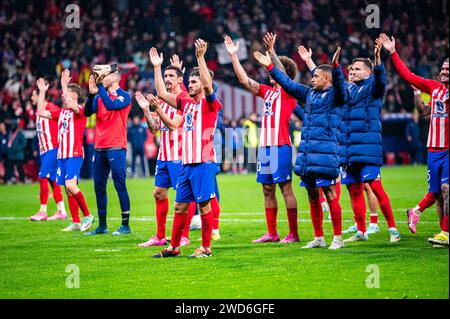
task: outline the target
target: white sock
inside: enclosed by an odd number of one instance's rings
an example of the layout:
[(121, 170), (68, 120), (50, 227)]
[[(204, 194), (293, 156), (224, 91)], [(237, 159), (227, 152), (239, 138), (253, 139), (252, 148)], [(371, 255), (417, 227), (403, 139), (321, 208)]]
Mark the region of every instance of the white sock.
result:
[(369, 227), (373, 225), (373, 226), (377, 226), (378, 225), (374, 223), (370, 223), (369, 226)]
[(342, 236), (340, 235), (337, 236), (336, 234), (333, 239), (335, 241), (342, 241)]
[(47, 205), (45, 205), (41, 204), (40, 206), (40, 210), (38, 211), (45, 213), (47, 213)]
[(324, 237), (322, 236), (320, 237), (315, 237), (316, 240), (320, 241), (324, 241)]
[(422, 212), (421, 210), (420, 212), (420, 207), (417, 205), (414, 209), (413, 207), (413, 211), (415, 215), (420, 216)]
[(60, 201), (60, 202), (56, 204), (58, 209), (58, 210), (62, 212), (62, 214), (65, 214), (66, 216), (67, 213), (65, 209), (64, 201)]
[(219, 234), (219, 229), (213, 229), (212, 232), (213, 235)]

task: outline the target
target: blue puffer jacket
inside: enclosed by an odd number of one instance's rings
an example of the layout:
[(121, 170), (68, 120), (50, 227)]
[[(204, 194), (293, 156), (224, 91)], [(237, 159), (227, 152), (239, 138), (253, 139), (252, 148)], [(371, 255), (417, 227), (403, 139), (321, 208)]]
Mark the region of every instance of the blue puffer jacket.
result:
[(387, 80), (384, 65), (374, 67), (374, 73), (367, 79), (349, 86), (351, 98), (348, 104), (348, 124), (344, 126), (347, 131), (347, 138), (346, 142), (347, 148), (348, 164), (358, 164), (378, 166), (382, 166), (383, 162), (382, 151), (382, 137), (381, 110), (383, 103), (383, 99), (387, 84)]
[(280, 84), (287, 93), (293, 96), (305, 104), (301, 140), (297, 156), (294, 170), (297, 175), (315, 178), (334, 179), (338, 177), (339, 173), (339, 132), (341, 125), (341, 107), (347, 103), (349, 98), (349, 93), (347, 89), (341, 67), (332, 70), (332, 86), (325, 90), (319, 92), (301, 84), (291, 80), (287, 75), (275, 67), (270, 70), (270, 74), (275, 81)]
[[(348, 104), (347, 104), (342, 107), (341, 124), (339, 143), (339, 156), (340, 164), (341, 166), (349, 164), (348, 163), (348, 147), (347, 143), (349, 131), (348, 128), (350, 125), (349, 112), (349, 108)], [(347, 87), (350, 93), (351, 87), (356, 84), (353, 84), (347, 83)]]

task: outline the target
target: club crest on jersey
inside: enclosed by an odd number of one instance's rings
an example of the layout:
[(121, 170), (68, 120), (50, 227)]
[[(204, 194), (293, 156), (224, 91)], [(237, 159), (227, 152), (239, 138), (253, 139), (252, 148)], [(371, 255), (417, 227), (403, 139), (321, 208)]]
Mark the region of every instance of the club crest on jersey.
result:
[(185, 119), (186, 117), (184, 128), (185, 131), (189, 131), (193, 130), (193, 118), (194, 116), (192, 112), (190, 111), (186, 114)]
[(263, 111), (261, 115), (264, 116), (270, 116), (274, 114), (272, 111), (272, 102), (270, 101), (265, 101), (264, 104)]
[(440, 113), (443, 113), (445, 111), (445, 107), (443, 101), (439, 100), (437, 100), (435, 106), (436, 104), (436, 111)]

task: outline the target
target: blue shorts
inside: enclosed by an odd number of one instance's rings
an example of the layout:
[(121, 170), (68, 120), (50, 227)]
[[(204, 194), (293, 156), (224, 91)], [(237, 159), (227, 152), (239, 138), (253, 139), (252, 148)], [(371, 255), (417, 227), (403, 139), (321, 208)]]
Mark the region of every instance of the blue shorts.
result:
[(292, 147), (288, 145), (282, 145), (284, 146), (259, 147), (258, 151), (257, 168), (257, 177), (256, 182), (264, 184), (274, 184), (292, 180)]
[(438, 152), (428, 152), (428, 182), (429, 186), (428, 191), (436, 194), (441, 192), (441, 185), (445, 184), (449, 184), (449, 150)]
[(189, 203), (193, 201), (200, 203), (208, 200), (216, 196), (215, 192), (216, 186), (216, 163), (210, 162), (205, 163), (182, 165), (181, 168), (176, 189), (176, 202), (181, 203)]
[(58, 152), (58, 148), (55, 148), (51, 150), (44, 153), (40, 155), (41, 166), (38, 175), (41, 178), (47, 178), (52, 181), (55, 181), (57, 176), (56, 175), (58, 163), (57, 156)]
[(312, 178), (305, 176), (301, 178), (300, 186), (305, 187), (326, 187), (332, 185), (336, 185), (336, 180), (334, 179), (326, 179)]
[(162, 161), (158, 160), (156, 165), (155, 180), (155, 186), (163, 188), (168, 188), (172, 187), (175, 191), (177, 185), (179, 174), (182, 166), (181, 161)]
[(58, 185), (65, 185), (65, 181), (74, 179), (78, 180), (79, 179), (81, 167), (83, 163), (83, 157), (71, 157), (73, 158), (59, 159), (57, 161), (58, 165), (57, 170), (57, 174), (56, 181)]
[(380, 166), (360, 165), (350, 165), (352, 166), (341, 167), (341, 184), (348, 185), (356, 183), (363, 183), (371, 181), (378, 179), (382, 179), (381, 178)]

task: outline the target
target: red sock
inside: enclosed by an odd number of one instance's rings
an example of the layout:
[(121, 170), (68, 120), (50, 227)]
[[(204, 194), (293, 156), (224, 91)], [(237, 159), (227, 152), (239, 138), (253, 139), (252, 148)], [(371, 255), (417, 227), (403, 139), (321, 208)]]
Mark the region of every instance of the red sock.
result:
[(157, 232), (156, 236), (161, 240), (165, 238), (166, 238), (166, 227), (167, 217), (169, 209), (169, 202), (168, 198), (167, 198), (160, 200), (156, 200), (155, 198), (156, 206), (156, 216), (157, 228)]
[(187, 214), (183, 214), (175, 213), (174, 215), (172, 231), (171, 241), (170, 245), (175, 249), (180, 247), (180, 243), (183, 229), (185, 225), (187, 217)]
[(217, 199), (217, 197), (213, 197), (210, 202), (211, 202), (211, 208), (213, 212), (214, 223), (213, 224), (213, 229), (215, 230), (219, 229), (220, 211), (220, 205)]
[(59, 203), (59, 202), (63, 201), (62, 190), (60, 186), (54, 181), (50, 181), (51, 186), (53, 191), (53, 195), (55, 202), (55, 203)]
[(194, 217), (197, 205), (195, 201), (189, 204), (188, 209), (187, 217), (184, 229), (183, 228), (182, 237), (184, 237), (189, 238), (190, 226), (193, 217)]
[(418, 205), (419, 207), (420, 212), (422, 212), (433, 205), (435, 203), (436, 199), (436, 197), (434, 193), (432, 193), (428, 192)]
[(327, 201), (326, 200), (326, 199), (323, 192), (322, 188), (320, 188), (320, 195), (319, 199), (320, 197), (320, 202), (321, 204)]
[(80, 223), (79, 210), (79, 206), (75, 197), (71, 195), (69, 195), (68, 198), (68, 202), (69, 208), (73, 223)]
[(336, 195), (338, 202), (340, 201), (341, 191), (341, 182), (337, 182), (336, 185), (335, 189)]
[(266, 208), (265, 210), (268, 229), (268, 233), (271, 235), (276, 236), (278, 235), (277, 230), (277, 208)]
[(211, 242), (212, 233), (214, 220), (214, 216), (212, 211), (211, 211), (206, 214), (202, 215), (201, 214), (202, 226), (202, 247), (206, 249), (210, 248)]
[(380, 208), (387, 222), (389, 228), (394, 227), (396, 227), (396, 225), (389, 198), (388, 197), (388, 196), (384, 190), (382, 185), (381, 180), (375, 180), (369, 183), (372, 190), (377, 198), (380, 206)]
[(298, 219), (298, 213), (297, 208), (288, 208), (287, 210), (287, 214), (289, 225), (290, 234), (294, 235), (295, 237), (299, 237), (298, 230), (298, 222), (297, 217)]
[(351, 200), (352, 210), (353, 208), (355, 223), (356, 221), (358, 231), (366, 232), (366, 205), (364, 195), (364, 183), (353, 183), (348, 186), (348, 188)]
[(331, 219), (335, 236), (339, 236), (342, 235), (342, 209), (339, 202), (338, 198), (336, 196), (336, 198), (329, 202), (330, 213), (331, 215)]
[(75, 198), (78, 204), (78, 205), (81, 209), (84, 216), (85, 217), (86, 217), (90, 215), (89, 208), (88, 210), (87, 204), (83, 195), (81, 191), (78, 192), (78, 193), (74, 195)]
[(370, 214), (370, 223), (373, 224), (377, 224), (378, 220), (378, 214), (376, 213), (374, 214)]
[(448, 233), (449, 231), (449, 216), (444, 216), (443, 219), (442, 226), (442, 230)]
[(40, 204), (43, 205), (47, 205), (48, 201), (49, 193), (48, 179), (39, 177), (38, 180), (39, 180), (40, 188)]
[(444, 223), (443, 216), (439, 218), (439, 223), (441, 231), (444, 231), (444, 227), (443, 229)]
[(320, 199), (316, 200), (309, 200), (310, 206), (310, 213), (313, 226), (314, 230), (315, 237), (323, 237), (323, 225), (322, 227), (323, 221), (323, 212), (321, 204)]

